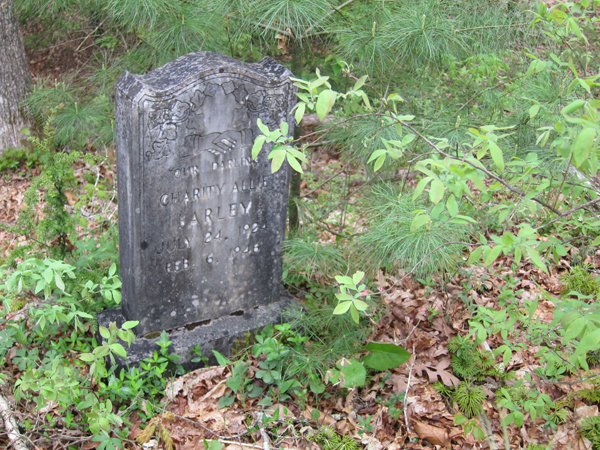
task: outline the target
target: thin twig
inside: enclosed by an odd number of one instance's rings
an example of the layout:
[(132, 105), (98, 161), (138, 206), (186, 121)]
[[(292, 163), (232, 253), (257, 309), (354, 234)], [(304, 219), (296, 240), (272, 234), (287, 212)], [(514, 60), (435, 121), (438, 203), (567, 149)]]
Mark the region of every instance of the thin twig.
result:
[(347, 0), (346, 2), (339, 6), (334, 8), (320, 19), (308, 28), (305, 30), (304, 35), (305, 37), (310, 36), (310, 31), (318, 24), (324, 20), (328, 17), (336, 12), (340, 12), (341, 9), (350, 4), (355, 0)]
[(458, 32), (468, 31), (480, 29), (501, 28), (509, 27), (518, 26), (528, 25), (528, 23), (521, 23), (517, 24), (505, 25), (500, 25), (482, 26), (469, 28), (459, 29), (454, 30), (455, 33)]
[(259, 428), (260, 433), (263, 440), (263, 450), (270, 450), (270, 441), (264, 427), (262, 420), (262, 413), (260, 412), (256, 412), (255, 415), (256, 419), (256, 423)]
[(408, 396), (412, 374), (413, 368), (416, 361), (415, 348), (414, 344), (413, 346), (413, 352), (412, 350), (413, 361), (409, 369), (409, 373), (406, 390), (405, 393), (403, 409), (404, 411), (405, 423), (407, 431), (407, 435), (408, 434), (410, 430), (408, 422), (407, 407), (408, 409)]
[(93, 35), (102, 25), (104, 22), (103, 20), (93, 31), (86, 36), (80, 44), (75, 51), (75, 53), (77, 53), (89, 37)]
[[(452, 155), (442, 150), (431, 141), (418, 131), (411, 125), (394, 117), (392, 117), (386, 114), (382, 114), (395, 120), (404, 126), (409, 129), (433, 148), (441, 155), (451, 159), (465, 163), (476, 169), (481, 171), (491, 178), (497, 181), (510, 191), (522, 197), (526, 195), (524, 192), (510, 185), (507, 181), (493, 173), (480, 163), (471, 161), (465, 158)], [(556, 214), (560, 214), (560, 212), (551, 205), (544, 201), (536, 197), (530, 199), (543, 206)]]
[(341, 174), (345, 172), (346, 167), (345, 167), (339, 172), (338, 172), (318, 185), (317, 187), (305, 194), (301, 195), (300, 199), (301, 198), (304, 198), (312, 194), (318, 190), (323, 186)]
[(536, 231), (539, 229), (543, 228), (552, 224), (556, 222), (562, 218), (570, 215), (574, 212), (579, 211), (577, 210), (583, 209), (598, 203), (600, 202), (600, 196), (599, 198), (595, 199), (573, 208), (565, 212), (560, 214), (554, 219), (534, 229)]
[(253, 448), (261, 450), (263, 450), (263, 447), (257, 445), (239, 442), (240, 441), (232, 441), (223, 439), (219, 439), (219, 443), (220, 442), (224, 444), (231, 444), (239, 446)]

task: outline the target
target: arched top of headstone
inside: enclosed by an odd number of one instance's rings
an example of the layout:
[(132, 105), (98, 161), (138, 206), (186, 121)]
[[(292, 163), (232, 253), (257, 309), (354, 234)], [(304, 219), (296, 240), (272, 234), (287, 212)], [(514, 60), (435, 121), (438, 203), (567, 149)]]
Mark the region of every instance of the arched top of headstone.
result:
[(133, 98), (143, 91), (154, 96), (168, 95), (197, 81), (225, 74), (242, 77), (257, 84), (276, 86), (286, 83), (291, 83), (289, 77), (293, 75), (286, 67), (268, 56), (256, 63), (246, 63), (227, 56), (212, 52), (202, 51), (188, 54), (180, 57), (144, 75), (138, 75), (125, 71), (116, 84), (117, 91), (128, 97)]

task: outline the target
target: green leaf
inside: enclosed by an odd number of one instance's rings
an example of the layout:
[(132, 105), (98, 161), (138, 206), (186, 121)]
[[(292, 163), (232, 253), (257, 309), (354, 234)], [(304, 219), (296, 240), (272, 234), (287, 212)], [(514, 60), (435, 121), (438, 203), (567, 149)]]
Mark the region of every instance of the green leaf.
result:
[(261, 135), (256, 138), (256, 139), (253, 145), (252, 150), (252, 159), (256, 159), (262, 149), (264, 144), (266, 140), (266, 136), (265, 135)]
[(306, 107), (306, 103), (299, 103), (297, 108), (295, 112), (295, 119), (298, 124), (301, 122), (305, 112)]
[(366, 81), (368, 77), (368, 75), (363, 75), (362, 77), (357, 80), (353, 88), (354, 91), (356, 91), (360, 89), (364, 84)]
[(271, 168), (272, 172), (273, 173), (277, 172), (281, 167), (286, 158), (286, 151), (282, 149), (280, 150), (274, 150), (270, 153), (269, 158), (272, 158), (272, 164)]
[(231, 363), (231, 361), (224, 356), (224, 355), (219, 352), (215, 350), (212, 350), (217, 360), (217, 363), (221, 366), (230, 365)]
[(364, 311), (368, 309), (368, 304), (358, 299), (353, 301), (353, 304), (356, 309), (360, 311)]
[(354, 305), (352, 304), (350, 308), (350, 314), (353, 320), (357, 323), (359, 323), (359, 315), (358, 311)]
[(364, 386), (366, 379), (366, 370), (361, 362), (353, 359), (345, 360), (346, 365), (342, 366), (341, 363), (337, 363), (340, 368), (345, 380), (344, 385), (346, 387), (360, 387)]
[(352, 304), (352, 302), (350, 301), (346, 301), (339, 303), (336, 307), (333, 312), (334, 315), (338, 315), (346, 313)]
[(317, 100), (316, 107), (316, 111), (318, 116), (321, 121), (323, 121), (325, 117), (329, 112), (333, 106), (335, 102), (337, 94), (333, 90), (327, 89), (321, 92)]
[(534, 249), (530, 247), (526, 247), (527, 252), (531, 260), (537, 267), (541, 269), (546, 273), (548, 273), (547, 270), (546, 266), (542, 260), (538, 252)]
[(600, 342), (600, 328), (599, 328), (587, 334), (582, 338), (573, 355), (585, 354), (590, 351), (598, 350), (598, 345)]
[(513, 412), (514, 416), (514, 422), (517, 427), (521, 427), (523, 425), (524, 421), (524, 416), (522, 412), (517, 410)]
[(270, 131), (268, 127), (267, 126), (263, 124), (262, 120), (260, 119), (261, 118), (257, 119), (257, 125), (260, 130), (263, 134), (264, 135), (270, 135)]
[(235, 399), (234, 397), (229, 395), (224, 395), (226, 396), (223, 396), (219, 399), (218, 404), (219, 409), (221, 409), (229, 406), (232, 405)]
[(268, 407), (273, 405), (272, 398), (269, 396), (265, 396), (259, 403), (258, 401), (258, 406)]
[(579, 109), (585, 105), (585, 100), (578, 99), (566, 106), (561, 110), (561, 114), (566, 115), (571, 113)]
[(66, 290), (65, 289), (65, 286), (60, 275), (59, 276), (58, 272), (54, 272), (54, 277), (55, 283), (58, 289), (59, 289), (62, 291)]
[(286, 136), (288, 135), (289, 127), (288, 123), (284, 121), (282, 121), (280, 127), (282, 136)]
[(420, 196), (420, 195), (423, 191), (427, 185), (433, 178), (430, 176), (420, 180), (416, 187), (412, 197), (413, 201)]
[(340, 284), (345, 285), (351, 285), (354, 283), (352, 278), (347, 276), (335, 276), (336, 281)]
[(320, 394), (324, 392), (326, 387), (325, 384), (311, 378), (309, 385), (311, 391), (316, 394)]
[(484, 264), (487, 267), (491, 266), (491, 265), (498, 257), (502, 251), (503, 247), (502, 245), (497, 245), (494, 247), (488, 252), (487, 253), (485, 257)]
[(505, 167), (504, 164), (503, 155), (502, 151), (495, 142), (491, 141), (489, 141), (489, 148), (492, 159), (500, 172), (503, 172)]
[(43, 277), (46, 282), (46, 283), (50, 283), (52, 281), (53, 273), (52, 269), (50, 268), (46, 268), (43, 273)]
[[(224, 446), (222, 443), (217, 440), (209, 440), (203, 439), (204, 449), (207, 450), (221, 450)], [(220, 409), (221, 408), (223, 406), (219, 405)], [(225, 405), (228, 406), (230, 405)]]
[(594, 141), (596, 136), (596, 130), (592, 128), (585, 128), (580, 132), (572, 146), (571, 145), (571, 150), (573, 154), (573, 163), (575, 167), (579, 168), (588, 160), (591, 150), (594, 145)]
[(431, 184), (429, 193), (429, 197), (432, 203), (436, 204), (440, 202), (444, 195), (445, 188), (443, 183), (438, 179), (434, 179)]
[(374, 168), (375, 173), (377, 171), (381, 168), (384, 163), (386, 159), (386, 154), (381, 154), (383, 155), (379, 156), (375, 163)]
[(119, 356), (123, 358), (127, 358), (127, 354), (126, 351), (122, 345), (118, 343), (115, 343), (110, 345), (110, 350), (111, 348), (112, 352)]
[(504, 427), (506, 427), (512, 423), (514, 418), (514, 412), (512, 412), (506, 416), (501, 422), (501, 426)]
[(398, 123), (396, 123), (395, 126), (398, 137), (402, 137), (403, 133), (403, 131), (402, 124)]
[(355, 285), (358, 285), (362, 280), (363, 279), (365, 274), (361, 271), (358, 271), (352, 275), (352, 280)]
[(82, 361), (87, 362), (95, 361), (97, 359), (96, 356), (91, 353), (84, 353), (79, 356), (79, 357)]
[(303, 173), (302, 167), (298, 161), (292, 154), (288, 153), (287, 154), (287, 160), (291, 167), (296, 171), (300, 173)]
[(520, 246), (517, 246), (514, 252), (515, 261), (517, 265), (519, 265), (522, 257), (522, 251)]
[(410, 231), (413, 232), (417, 230), (428, 223), (430, 219), (428, 215), (426, 214), (421, 214), (416, 216), (413, 220), (411, 224)]
[(100, 326), (99, 329), (100, 335), (105, 339), (109, 339), (110, 337), (110, 332), (106, 327)]
[(451, 194), (448, 198), (446, 204), (447, 209), (450, 216), (453, 217), (457, 215), (458, 213), (458, 204), (454, 195), (455, 194)]
[(138, 325), (139, 323), (139, 321), (127, 321), (122, 324), (121, 328), (126, 329), (131, 329)]
[(540, 106), (539, 104), (535, 104), (531, 106), (529, 110), (529, 115), (531, 120), (537, 115), (540, 110)]
[(364, 358), (364, 364), (368, 367), (381, 371), (398, 367), (410, 359), (410, 353), (403, 348), (394, 344), (369, 343), (365, 348), (366, 351), (371, 351), (374, 352)]
[(579, 317), (569, 324), (565, 331), (563, 338), (563, 344), (566, 344), (574, 339), (579, 336), (584, 329), (587, 321), (584, 317)]
[(484, 250), (484, 246), (479, 246), (472, 251), (468, 259), (467, 264), (472, 264), (480, 259), (483, 251)]

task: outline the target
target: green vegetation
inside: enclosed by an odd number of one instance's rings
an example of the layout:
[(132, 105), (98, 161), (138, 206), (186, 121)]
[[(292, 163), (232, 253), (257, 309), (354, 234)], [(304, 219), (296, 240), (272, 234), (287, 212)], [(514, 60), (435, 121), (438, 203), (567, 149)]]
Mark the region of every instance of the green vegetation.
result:
[[(30, 148), (7, 151), (0, 160), (0, 169), (7, 182), (17, 173), (31, 179), (17, 222), (2, 229), (12, 237), (3, 254), (0, 276), (3, 316), (0, 320), (0, 381), (24, 413), (23, 431), (37, 446), (58, 442), (70, 449), (91, 441), (108, 450), (156, 440), (167, 449), (174, 445), (172, 424), (178, 417), (160, 402), (169, 381), (183, 372), (164, 332), (157, 351), (137, 368), (109, 369), (105, 361), (125, 357), (135, 323), (97, 327), (95, 313), (120, 303), (113, 175), (114, 123), (113, 84), (123, 71), (146, 72), (190, 51), (214, 50), (251, 62), (266, 53), (291, 66), (299, 92), (295, 121), (313, 113), (321, 123), (303, 139), (287, 137), (288, 123), (273, 131), (264, 125), (252, 151), (254, 157), (270, 142), (273, 171), (288, 163), (296, 173), (292, 200), (297, 209), (285, 247), (283, 280), (302, 305), (289, 311), (284, 324), (268, 327), (240, 344), (232, 360), (216, 354), (229, 375), (197, 390), (222, 386), (215, 410), (242, 411), (240, 438), (256, 443), (267, 431), (278, 447), (286, 437), (328, 449), (360, 449), (358, 439), (382, 439), (377, 428), (405, 437), (422, 418), (412, 415), (412, 379), (425, 373), (435, 388), (421, 398), (441, 399), (465, 435), (496, 448), (495, 436), (501, 429), (506, 443), (524, 426), (547, 429), (543, 442), (522, 442), (524, 448), (546, 448), (558, 427), (573, 427), (574, 398), (589, 405), (599, 403), (596, 375), (600, 352), (600, 326), (598, 264), (600, 190), (597, 186), (600, 127), (600, 89), (597, 0), (580, 0), (556, 4), (492, 0), (448, 1), (287, 0), (213, 1), (22, 0), (16, 3), (30, 52), (44, 56), (47, 66), (64, 63), (55, 48), (87, 59), (59, 75), (38, 67), (37, 86), (24, 105), (34, 121)], [(349, 436), (323, 425), (328, 410), (343, 411)], [(600, 428), (596, 418), (585, 418), (580, 433), (600, 449)], [(202, 437), (205, 448), (220, 449), (228, 437), (207, 433)], [(353, 402), (359, 397), (377, 412), (362, 413)], [(288, 407), (308, 419), (298, 423), (286, 416)], [(561, 394), (560, 383), (575, 386), (576, 393)], [(439, 351), (418, 347), (431, 338)], [(209, 356), (194, 352), (200, 366)]]

